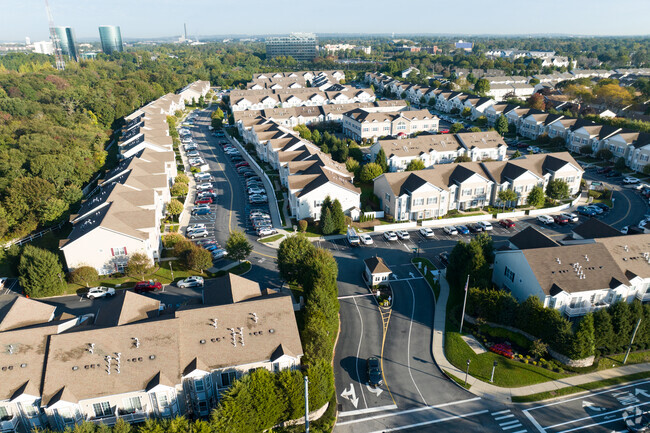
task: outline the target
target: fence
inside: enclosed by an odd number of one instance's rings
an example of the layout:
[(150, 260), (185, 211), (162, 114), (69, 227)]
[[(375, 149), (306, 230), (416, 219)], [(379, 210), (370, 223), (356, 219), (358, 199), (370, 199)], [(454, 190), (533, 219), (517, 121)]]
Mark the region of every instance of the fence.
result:
[(35, 239), (39, 238), (52, 231), (57, 230), (67, 223), (67, 221), (63, 221), (57, 225), (49, 227), (40, 231), (36, 233), (30, 234), (30, 235), (20, 239), (16, 239), (8, 242), (2, 246), (6, 249), (12, 245), (16, 245), (20, 246), (25, 243), (30, 242)]
[(496, 219), (512, 218), (516, 218), (525, 216), (527, 212), (523, 211), (514, 211), (512, 212), (497, 213), (496, 215)]
[(368, 212), (362, 212), (361, 215), (365, 217), (374, 218), (382, 218), (385, 216), (384, 211), (372, 211)]
[(492, 215), (488, 214), (478, 215), (465, 217), (451, 218), (446, 218), (422, 221), (421, 224), (424, 227), (435, 227), (451, 225), (460, 225), (468, 223), (472, 223), (482, 221), (488, 221), (492, 219)]
[(417, 224), (416, 220), (411, 222), (401, 223), (374, 226), (373, 230), (376, 232), (381, 232), (393, 230), (398, 230), (416, 228)]

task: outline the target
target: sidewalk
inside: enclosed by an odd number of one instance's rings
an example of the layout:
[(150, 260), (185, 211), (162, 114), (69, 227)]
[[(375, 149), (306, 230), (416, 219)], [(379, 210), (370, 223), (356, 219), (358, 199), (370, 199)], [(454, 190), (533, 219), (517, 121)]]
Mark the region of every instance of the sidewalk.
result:
[[(580, 385), (601, 380), (624, 376), (650, 370), (650, 363), (643, 363), (624, 366), (566, 378), (517, 388), (507, 388), (495, 386), (477, 379), (469, 375), (467, 382), (471, 387), (469, 391), (480, 397), (510, 404), (513, 396), (522, 396), (555, 390), (567, 387)], [(460, 379), (464, 379), (465, 373), (451, 364), (444, 355), (444, 336), (446, 316), (446, 306), (449, 294), (449, 287), (443, 273), (440, 279), (440, 295), (435, 307), (434, 327), (432, 341), (432, 353), (435, 361), (439, 368), (452, 374)]]

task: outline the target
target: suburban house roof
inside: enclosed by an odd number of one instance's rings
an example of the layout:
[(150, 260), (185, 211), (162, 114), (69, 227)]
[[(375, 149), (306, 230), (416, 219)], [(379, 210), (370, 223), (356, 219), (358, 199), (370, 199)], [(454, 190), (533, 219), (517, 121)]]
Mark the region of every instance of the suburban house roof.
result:
[(210, 287), (205, 287), (202, 293), (204, 305), (222, 305), (231, 304), (262, 296), (262, 292), (258, 283), (228, 272), (227, 274), (214, 280)]
[(390, 273), (392, 272), (388, 266), (387, 266), (382, 258), (377, 256), (375, 256), (365, 259), (364, 258), (364, 262), (371, 274), (380, 273)]
[(437, 134), (433, 135), (422, 134), (411, 138), (379, 140), (379, 144), (386, 154), (387, 158), (394, 156), (399, 157), (405, 157), (416, 156), (434, 151), (439, 152), (456, 152), (464, 147), (461, 144), (454, 135), (446, 134)]
[(532, 226), (530, 226), (509, 238), (509, 242), (518, 249), (523, 250), (528, 249), (543, 248), (556, 247), (561, 245)]
[(637, 277), (646, 278), (650, 278), (650, 234), (636, 234), (634, 235), (623, 235), (607, 237), (602, 237), (595, 239), (596, 242), (605, 246), (612, 256), (618, 265), (625, 273), (629, 280)]
[(573, 228), (572, 232), (583, 239), (591, 239), (611, 237), (619, 237), (623, 234), (618, 230), (611, 226), (595, 218), (590, 218)]
[(489, 149), (502, 147), (507, 145), (500, 134), (495, 131), (485, 131), (483, 132), (469, 132), (456, 134), (456, 137), (463, 146), (469, 150), (476, 148), (481, 149)]
[(106, 302), (102, 304), (97, 313), (95, 321), (95, 325), (100, 326), (119, 326), (155, 317), (157, 317), (160, 305), (160, 301), (136, 293), (128, 290), (116, 291), (116, 295)]

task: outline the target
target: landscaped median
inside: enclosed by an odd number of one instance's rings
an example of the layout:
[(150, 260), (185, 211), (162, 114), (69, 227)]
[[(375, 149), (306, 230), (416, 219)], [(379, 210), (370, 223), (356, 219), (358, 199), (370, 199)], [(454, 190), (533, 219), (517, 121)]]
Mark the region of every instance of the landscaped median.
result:
[(423, 274), (426, 280), (432, 289), (435, 296), (434, 301), (437, 301), (440, 291), (440, 287), (439, 283), (430, 271), (437, 270), (437, 269), (430, 260), (425, 258), (419, 257), (411, 260), (421, 274)]

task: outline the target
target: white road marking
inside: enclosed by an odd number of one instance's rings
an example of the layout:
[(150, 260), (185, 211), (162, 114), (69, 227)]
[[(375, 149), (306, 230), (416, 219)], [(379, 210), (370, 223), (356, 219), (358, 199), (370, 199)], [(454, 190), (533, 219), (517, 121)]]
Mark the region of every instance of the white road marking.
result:
[(511, 426), (514, 424), (520, 424), (520, 423), (517, 419), (509, 421), (503, 423), (499, 423), (499, 425), (500, 427)]
[(518, 428), (522, 426), (522, 424), (518, 422), (516, 424), (506, 427), (502, 427), (503, 430), (509, 430), (514, 428)]
[(496, 422), (497, 421), (505, 419), (514, 417), (516, 415), (510, 414), (508, 415), (501, 416), (499, 417), (495, 417)]
[(375, 296), (371, 293), (366, 293), (368, 294), (363, 294), (351, 295), (341, 296), (336, 299), (340, 299), (338, 300), (354, 298), (362, 297)]
[(599, 425), (603, 425), (614, 422), (627, 419), (625, 418), (627, 417), (620, 417), (622, 418), (617, 418), (601, 422), (593, 423), (588, 425), (577, 427), (571, 429), (565, 430), (558, 432), (559, 433), (568, 433), (574, 431), (590, 428)]
[(384, 433), (403, 430), (418, 427), (429, 425), (452, 420), (459, 419), (482, 414), (490, 412), (488, 410), (483, 410), (469, 413), (455, 416), (451, 416), (434, 420), (421, 422), (419, 423), (402, 426), (386, 429), (379, 430), (372, 433)]
[(342, 397), (347, 399), (352, 403), (355, 408), (357, 408), (359, 399), (356, 395), (355, 389), (353, 383), (350, 383), (350, 389), (349, 391), (346, 387), (344, 390), (340, 395)]
[(535, 427), (537, 428), (540, 433), (545, 433), (545, 430), (537, 421), (528, 411), (529, 410), (524, 410), (523, 412), (524, 414)]
[[(352, 424), (391, 417), (412, 413), (435, 409), (467, 403), (482, 399), (479, 397), (469, 399), (446, 403), (438, 405), (422, 407), (400, 411), (387, 414), (378, 415), (370, 417), (357, 419), (344, 422), (337, 423), (337, 425), (345, 425)], [(488, 412), (487, 410), (484, 412)]]
[(372, 388), (370, 385), (366, 384), (366, 387), (368, 391), (376, 395), (376, 396), (380, 396), (383, 391), (380, 387)]
[(575, 419), (550, 426), (545, 429), (555, 428), (561, 426), (578, 422), (599, 417), (604, 417), (608, 415), (632, 409), (637, 407), (644, 406), (650, 404), (650, 402), (646, 402), (635, 405), (629, 406), (619, 409), (589, 416)]
[(425, 405), (427, 405), (426, 401), (423, 396), (413, 377), (410, 363), (411, 359), (410, 354), (410, 348), (412, 328), (413, 321), (414, 317), (415, 303), (416, 302), (415, 297), (414, 291), (409, 281), (407, 281), (413, 297), (412, 308), (409, 326), (408, 340), (407, 345), (407, 365), (410, 377), (417, 391)]
[[(358, 362), (359, 364), (359, 357), (361, 344), (363, 337), (364, 333), (363, 324), (363, 320), (357, 303), (355, 298), (352, 298), (358, 313), (361, 325), (359, 341), (357, 351), (355, 363), (356, 371), (360, 382), (361, 379), (361, 375), (360, 377)], [(362, 396), (364, 401), (365, 407), (368, 408), (367, 402), (363, 391), (363, 387), (360, 387)], [(356, 409), (356, 404), (355, 407)]]
[[(389, 410), (393, 410), (398, 408), (394, 403), (393, 405), (382, 406), (356, 410), (343, 412), (339, 412), (338, 416), (341, 418), (360, 415), (370, 413), (374, 413)], [(339, 424), (341, 423), (336, 423)]]
[(507, 413), (510, 413), (510, 410), (502, 410), (504, 411), (495, 412), (490, 415), (494, 416), (499, 415)]

